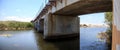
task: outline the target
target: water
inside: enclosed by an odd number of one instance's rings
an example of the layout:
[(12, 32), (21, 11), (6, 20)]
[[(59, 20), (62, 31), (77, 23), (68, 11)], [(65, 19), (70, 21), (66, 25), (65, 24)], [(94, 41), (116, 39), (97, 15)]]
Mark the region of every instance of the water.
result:
[[(106, 28), (80, 28), (80, 38), (79, 37), (77, 38), (78, 37), (74, 38), (69, 38), (65, 39), (53, 40), (49, 41), (43, 40), (43, 37), (41, 33), (37, 33), (33, 30), (17, 31), (0, 31), (0, 50), (107, 50), (107, 47), (105, 43), (106, 42), (100, 41), (99, 40), (97, 37), (98, 32), (102, 32), (106, 31)], [(78, 40), (80, 39), (80, 41)]]
[(104, 32), (108, 29), (106, 28), (80, 28), (80, 50), (108, 50), (108, 48), (105, 41), (100, 41), (99, 37), (98, 39), (97, 36), (99, 32)]
[(42, 34), (41, 33), (37, 33), (33, 31), (35, 30), (28, 30), (24, 31), (0, 31), (0, 50), (79, 50), (79, 37), (77, 38), (73, 38), (65, 39), (55, 40), (47, 41), (43, 40)]

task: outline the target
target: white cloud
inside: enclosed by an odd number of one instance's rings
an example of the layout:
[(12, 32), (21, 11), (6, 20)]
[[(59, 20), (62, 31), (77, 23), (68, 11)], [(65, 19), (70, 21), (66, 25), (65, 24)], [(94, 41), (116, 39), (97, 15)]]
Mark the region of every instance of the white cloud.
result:
[(6, 16), (8, 17), (4, 17), (5, 22), (7, 20), (12, 20), (25, 22), (29, 22), (33, 19), (31, 18), (25, 17), (13, 16)]

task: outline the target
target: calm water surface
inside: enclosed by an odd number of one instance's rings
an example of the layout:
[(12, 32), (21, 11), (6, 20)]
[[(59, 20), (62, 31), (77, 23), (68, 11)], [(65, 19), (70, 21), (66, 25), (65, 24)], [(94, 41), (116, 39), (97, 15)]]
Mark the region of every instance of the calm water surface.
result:
[(0, 50), (79, 50), (79, 37), (77, 38), (73, 38), (65, 39), (55, 40), (47, 41), (43, 40), (41, 33), (35, 33), (34, 30), (29, 30), (25, 31), (0, 31)]
[[(103, 32), (106, 31), (106, 28), (80, 28), (80, 34), (80, 38), (79, 37), (77, 38), (62, 39), (56, 40), (47, 41), (43, 40), (41, 33), (37, 33), (33, 30), (19, 31), (0, 31), (0, 50), (107, 50), (107, 47), (104, 40), (104, 43), (103, 41), (99, 41), (98, 37), (97, 39), (97, 35), (99, 32)], [(80, 41), (78, 40), (80, 39)]]
[(98, 33), (103, 32), (104, 32), (108, 29), (106, 28), (80, 28), (80, 50), (108, 50), (108, 48), (105, 41), (100, 41), (99, 37), (98, 39), (97, 37)]

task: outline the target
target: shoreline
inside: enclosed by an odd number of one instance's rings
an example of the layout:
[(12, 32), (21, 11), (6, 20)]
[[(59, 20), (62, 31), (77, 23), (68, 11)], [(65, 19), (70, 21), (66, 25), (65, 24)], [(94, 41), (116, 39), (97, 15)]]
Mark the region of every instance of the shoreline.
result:
[(3, 28), (1, 29), (0, 30), (1, 31), (14, 31), (25, 30), (32, 30), (34, 28)]
[(104, 27), (79, 27), (82, 28), (110, 28), (108, 27), (102, 26)]

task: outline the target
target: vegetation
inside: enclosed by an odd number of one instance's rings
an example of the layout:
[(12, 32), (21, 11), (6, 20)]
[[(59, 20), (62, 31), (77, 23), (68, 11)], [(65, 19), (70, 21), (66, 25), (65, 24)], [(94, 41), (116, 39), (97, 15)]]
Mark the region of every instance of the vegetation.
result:
[(0, 21), (0, 30), (21, 30), (32, 29), (33, 26), (32, 23), (28, 22), (24, 22), (14, 21)]
[(106, 12), (105, 15), (105, 23), (109, 25), (109, 27), (108, 27), (106, 32), (103, 32), (99, 33), (97, 37), (101, 39), (102, 40), (106, 40), (106, 42), (109, 48), (107, 49), (111, 49), (112, 43), (112, 12)]
[(107, 30), (106, 33), (108, 36), (106, 40), (108, 44), (108, 46), (112, 47), (111, 46), (112, 42), (112, 15), (113, 17), (112, 12), (106, 12), (105, 15), (105, 23), (106, 23), (110, 26)]
[(80, 24), (80, 27), (89, 27), (85, 24)]

